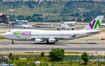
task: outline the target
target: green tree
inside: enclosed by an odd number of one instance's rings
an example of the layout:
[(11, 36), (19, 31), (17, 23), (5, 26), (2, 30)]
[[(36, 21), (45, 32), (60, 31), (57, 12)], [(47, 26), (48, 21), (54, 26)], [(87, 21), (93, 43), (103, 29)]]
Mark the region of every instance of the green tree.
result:
[(42, 52), (41, 55), (41, 57), (44, 57), (44, 52)]
[(78, 18), (77, 20), (78, 22), (82, 22), (81, 18)]
[(43, 64), (41, 62), (39, 66), (43, 66)]
[(56, 48), (52, 48), (50, 52), (48, 53), (50, 54), (49, 57), (50, 57), (52, 61), (58, 61), (63, 60), (64, 56), (64, 49)]
[(89, 58), (86, 52), (84, 52), (81, 57), (84, 62), (87, 63), (89, 60)]
[(47, 63), (46, 66), (49, 66)]
[(12, 53), (9, 53), (9, 57), (12, 57)]

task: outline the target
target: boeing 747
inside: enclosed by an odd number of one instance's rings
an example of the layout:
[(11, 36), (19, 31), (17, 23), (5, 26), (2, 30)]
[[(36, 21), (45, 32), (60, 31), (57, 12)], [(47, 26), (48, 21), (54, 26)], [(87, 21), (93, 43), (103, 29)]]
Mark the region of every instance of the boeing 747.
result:
[(59, 40), (67, 40), (79, 38), (93, 35), (101, 33), (101, 30), (98, 30), (104, 17), (105, 16), (99, 15), (101, 16), (98, 16), (86, 26), (81, 30), (73, 30), (67, 31), (69, 30), (65, 31), (56, 31), (58, 30), (54, 31), (49, 31), (39, 30), (25, 29), (19, 29), (11, 30), (3, 34), (2, 37), (4, 37), (4, 38), (12, 40), (12, 44), (14, 44), (14, 40), (27, 41), (35, 41), (36, 43), (43, 42), (50, 43), (54, 43)]
[(67, 24), (72, 26), (73, 24), (77, 24), (77, 17), (75, 21), (68, 22), (64, 22), (64, 24)]

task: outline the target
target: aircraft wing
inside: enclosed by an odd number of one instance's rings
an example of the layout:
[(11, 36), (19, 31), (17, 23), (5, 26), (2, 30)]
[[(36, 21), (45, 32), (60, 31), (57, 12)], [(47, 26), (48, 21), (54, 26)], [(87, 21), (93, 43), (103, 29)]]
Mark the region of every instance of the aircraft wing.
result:
[(87, 25), (78, 25), (74, 26), (69, 26), (70, 28), (73, 27), (71, 28), (78, 27), (85, 27)]

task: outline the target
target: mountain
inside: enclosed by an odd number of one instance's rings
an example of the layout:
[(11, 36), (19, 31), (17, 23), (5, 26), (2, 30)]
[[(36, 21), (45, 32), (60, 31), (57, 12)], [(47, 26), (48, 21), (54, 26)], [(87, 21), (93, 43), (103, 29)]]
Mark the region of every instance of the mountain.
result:
[[(37, 16), (35, 17), (36, 16), (32, 17), (33, 15), (34, 14), (42, 14), (42, 16), (38, 16), (38, 18), (44, 18), (44, 16), (46, 20), (56, 20), (60, 21), (60, 17), (63, 17), (63, 21), (74, 20), (76, 18), (80, 18), (79, 20), (81, 21), (81, 15), (83, 15), (85, 21), (89, 20), (89, 21), (98, 15), (105, 15), (105, 3), (103, 2), (75, 2), (75, 1), (73, 2), (69, 1), (71, 2), (63, 3), (59, 3), (45, 2), (38, 4), (40, 3), (32, 2), (21, 2), (11, 3), (7, 2), (7, 3), (0, 2), (0, 12), (8, 15), (12, 15), (15, 14), (15, 16), (19, 16), (20, 15), (25, 16), (24, 19), (26, 19), (26, 17), (30, 16), (33, 18), (37, 18)], [(89, 17), (91, 18), (88, 18)]]

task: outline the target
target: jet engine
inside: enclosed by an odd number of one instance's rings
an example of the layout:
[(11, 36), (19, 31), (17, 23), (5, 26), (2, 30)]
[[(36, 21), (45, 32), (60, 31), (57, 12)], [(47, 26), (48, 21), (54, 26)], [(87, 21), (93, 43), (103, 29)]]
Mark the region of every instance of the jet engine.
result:
[(42, 41), (41, 39), (35, 39), (35, 42), (38, 43)]
[(49, 42), (48, 40), (49, 43), (54, 43), (55, 41), (55, 39), (53, 38), (49, 38)]

